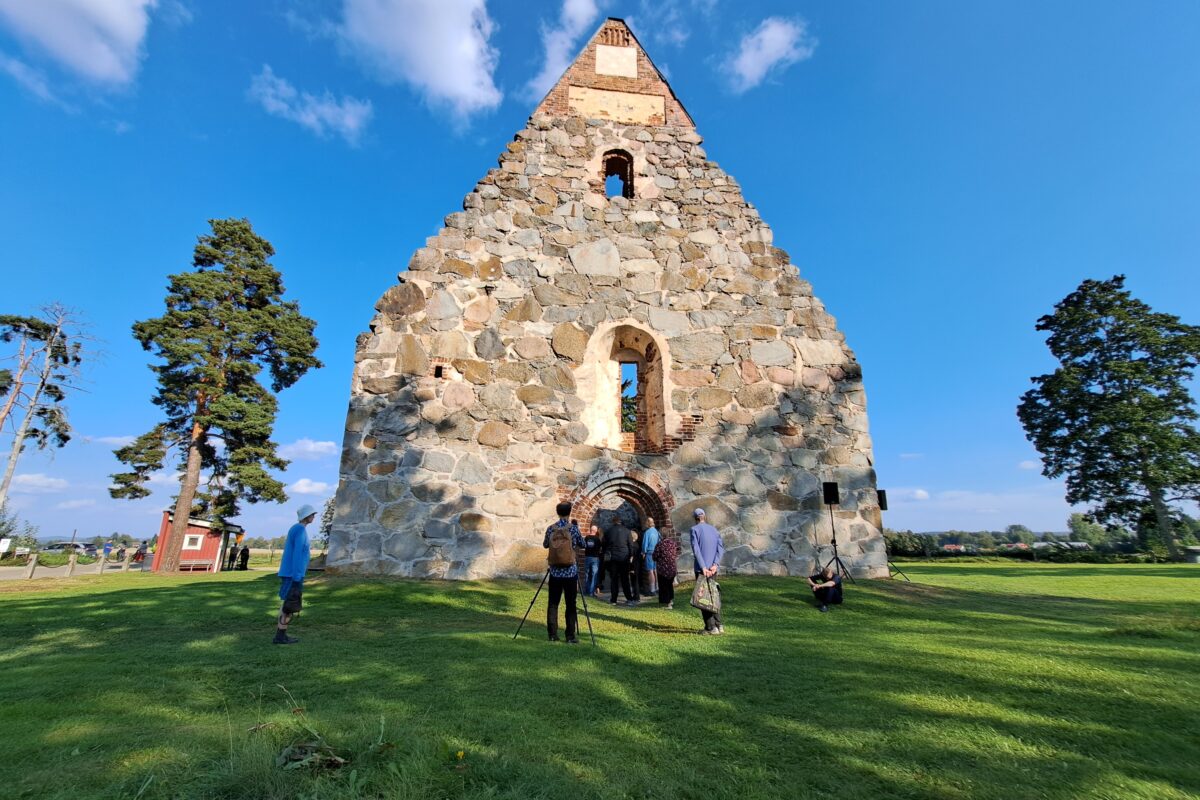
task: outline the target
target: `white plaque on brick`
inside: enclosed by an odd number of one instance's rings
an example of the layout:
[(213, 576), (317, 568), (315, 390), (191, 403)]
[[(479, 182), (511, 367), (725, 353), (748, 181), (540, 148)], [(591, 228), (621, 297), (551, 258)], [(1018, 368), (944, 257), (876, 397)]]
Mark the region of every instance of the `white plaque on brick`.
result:
[(605, 45), (596, 45), (596, 74), (637, 78), (637, 50), (632, 47), (620, 47)]

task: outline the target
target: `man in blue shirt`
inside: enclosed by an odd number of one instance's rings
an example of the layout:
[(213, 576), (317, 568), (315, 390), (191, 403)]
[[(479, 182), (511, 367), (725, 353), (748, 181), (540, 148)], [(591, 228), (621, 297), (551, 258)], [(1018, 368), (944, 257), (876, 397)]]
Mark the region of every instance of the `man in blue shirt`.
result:
[(568, 502), (560, 502), (555, 509), (560, 519), (546, 529), (543, 546), (550, 551), (548, 555), (549, 571), (549, 600), (547, 612), (547, 628), (549, 641), (558, 642), (558, 607), (562, 596), (566, 594), (566, 640), (568, 644), (577, 644), (577, 611), (576, 604), (578, 584), (578, 570), (575, 551), (585, 549), (585, 543), (577, 525), (569, 520), (572, 504)]
[(276, 635), (273, 641), (277, 644), (288, 644), (297, 643), (298, 639), (288, 636), (287, 629), (293, 615), (301, 610), (303, 583), (310, 557), (310, 545), (306, 527), (316, 518), (316, 510), (310, 505), (304, 504), (297, 511), (298, 523), (290, 527), (285, 541), (278, 573), (281, 580), (279, 595), (283, 602), (278, 619)]
[(660, 540), (660, 534), (655, 525), (655, 519), (647, 518), (646, 523), (647, 527), (642, 538), (641, 546), (644, 562), (644, 569), (648, 572), (649, 584), (649, 592), (654, 595), (659, 594), (656, 568), (653, 553)]
[[(696, 523), (691, 530), (691, 544), (694, 557), (694, 568), (697, 581), (703, 576), (711, 579), (717, 575), (720, 561), (725, 551), (721, 537), (717, 529), (706, 522), (705, 510), (698, 508), (693, 512)], [(708, 611), (701, 609), (705, 627), (702, 633), (712, 635), (719, 635), (724, 633), (719, 611)]]

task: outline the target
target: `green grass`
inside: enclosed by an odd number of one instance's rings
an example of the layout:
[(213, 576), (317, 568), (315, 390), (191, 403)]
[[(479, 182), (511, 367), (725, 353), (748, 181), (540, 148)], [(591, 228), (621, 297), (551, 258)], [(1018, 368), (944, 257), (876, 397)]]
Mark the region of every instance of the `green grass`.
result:
[[(699, 637), (697, 612), (590, 605), (599, 647), (551, 645), (544, 640), (544, 593), (518, 641), (511, 638), (535, 586), (516, 581), (463, 583), (310, 579), (295, 647), (271, 646), (276, 580), (255, 571), (173, 579), (144, 574), (0, 584), (0, 798), (83, 798), (626, 798), (1182, 798), (1200, 794), (1200, 568), (1171, 565), (922, 564), (901, 565), (916, 583), (874, 581), (849, 587), (846, 606), (817, 615), (799, 579), (724, 579), (727, 636)], [(349, 763), (338, 769), (276, 767), (274, 758), (289, 744), (313, 740), (316, 735)]]

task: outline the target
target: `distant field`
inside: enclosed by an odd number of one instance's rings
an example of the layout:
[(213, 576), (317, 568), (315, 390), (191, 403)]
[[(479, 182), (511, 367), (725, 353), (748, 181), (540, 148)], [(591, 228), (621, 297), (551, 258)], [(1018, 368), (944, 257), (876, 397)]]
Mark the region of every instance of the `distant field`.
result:
[[(517, 581), (455, 583), (310, 578), (306, 610), (294, 628), (300, 645), (271, 646), (276, 581), (256, 571), (174, 578), (132, 573), (66, 580), (0, 581), (0, 797), (9, 798), (686, 798), (1187, 798), (1200, 793), (1200, 567), (1176, 565), (1084, 565), (901, 563), (915, 583), (876, 581), (848, 587), (848, 604), (822, 616), (812, 609), (801, 580), (734, 578), (724, 580), (727, 636), (699, 637), (697, 612), (591, 605), (599, 648), (545, 642), (544, 593), (517, 642), (511, 636), (536, 587)], [(274, 759), (288, 744), (322, 743), (348, 762), (339, 768), (279, 768)]]

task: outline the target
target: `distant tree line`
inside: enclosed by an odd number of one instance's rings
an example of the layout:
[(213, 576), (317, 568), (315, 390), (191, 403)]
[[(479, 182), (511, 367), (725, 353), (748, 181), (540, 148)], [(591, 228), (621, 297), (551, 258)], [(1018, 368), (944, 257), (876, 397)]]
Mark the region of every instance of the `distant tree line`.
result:
[[(919, 533), (884, 529), (884, 536), (891, 556), (916, 557), (929, 557), (945, 555), (949, 552), (968, 554), (1000, 554), (1025, 552), (1039, 542), (1055, 545), (1060, 549), (1071, 549), (1067, 543), (1085, 543), (1092, 551), (1111, 554), (1143, 554), (1157, 558), (1166, 558), (1170, 555), (1163, 539), (1152, 526), (1143, 526), (1134, 532), (1124, 527), (1106, 527), (1089, 519), (1084, 513), (1074, 513), (1068, 518), (1068, 532), (1035, 532), (1020, 524), (1009, 525), (1002, 531), (952, 531)], [(1174, 526), (1176, 538), (1184, 546), (1200, 544), (1200, 521), (1177, 511)]]

